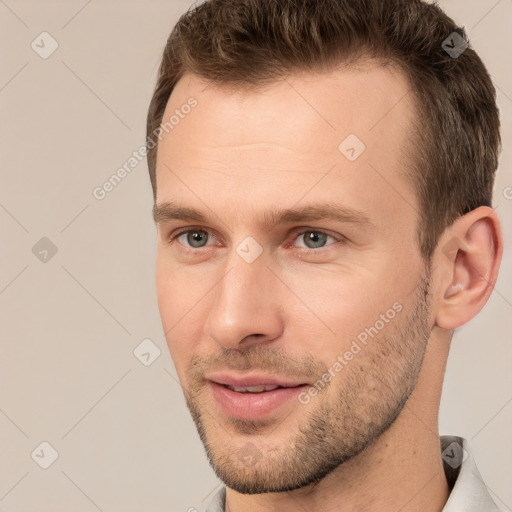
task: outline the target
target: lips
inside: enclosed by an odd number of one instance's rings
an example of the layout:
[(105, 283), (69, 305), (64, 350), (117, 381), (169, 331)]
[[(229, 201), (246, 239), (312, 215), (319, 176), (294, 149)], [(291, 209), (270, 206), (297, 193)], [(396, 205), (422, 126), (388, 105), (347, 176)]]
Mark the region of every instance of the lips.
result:
[[(272, 377), (254, 374), (250, 375), (238, 376), (217, 373), (206, 376), (216, 404), (225, 415), (241, 419), (248, 419), (252, 420), (265, 418), (273, 413), (278, 414), (280, 409), (284, 409), (285, 405), (290, 403), (309, 384), (293, 379)], [(297, 399), (294, 404), (300, 405)]]
[(261, 386), (271, 386), (284, 388), (295, 387), (301, 385), (308, 384), (303, 381), (285, 378), (280, 378), (273, 376), (269, 376), (254, 374), (238, 376), (220, 373), (214, 373), (205, 377), (209, 380), (218, 384), (227, 386), (243, 388)]
[(248, 386), (237, 386), (225, 385), (227, 388), (240, 393), (258, 393), (275, 390), (279, 388), (279, 386), (271, 385)]

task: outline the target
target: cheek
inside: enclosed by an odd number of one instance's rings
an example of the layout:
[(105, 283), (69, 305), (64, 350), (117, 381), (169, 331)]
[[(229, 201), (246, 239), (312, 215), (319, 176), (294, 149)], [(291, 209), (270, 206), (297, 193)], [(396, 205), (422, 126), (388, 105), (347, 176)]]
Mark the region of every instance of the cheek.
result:
[[(287, 325), (294, 332), (293, 336), (306, 352), (314, 354), (328, 366), (349, 348), (352, 342), (360, 336), (364, 338), (364, 333), (378, 322), (378, 328), (382, 325), (381, 316), (392, 310), (385, 319), (396, 316), (393, 307), (400, 308), (396, 303), (403, 305), (407, 295), (407, 287), (403, 281), (396, 281), (391, 273), (377, 268), (374, 272), (353, 268), (329, 273), (316, 271), (294, 276), (290, 273), (285, 279), (290, 289), (288, 306), (282, 309), (288, 314)], [(386, 321), (384, 331), (390, 331), (390, 322)]]
[(156, 269), (156, 288), (158, 305), (163, 329), (171, 356), (181, 379), (181, 373), (187, 368), (190, 361), (197, 351), (204, 321), (201, 302), (208, 288), (204, 281), (202, 283), (192, 279), (186, 273), (177, 271), (158, 257)]
[(165, 248), (159, 248), (157, 253), (156, 270), (156, 283), (157, 299), (162, 321), (166, 332), (174, 326), (178, 327), (185, 317), (192, 313), (195, 307), (203, 298), (209, 287), (208, 273), (198, 267), (192, 268), (186, 268), (175, 263), (166, 253)]

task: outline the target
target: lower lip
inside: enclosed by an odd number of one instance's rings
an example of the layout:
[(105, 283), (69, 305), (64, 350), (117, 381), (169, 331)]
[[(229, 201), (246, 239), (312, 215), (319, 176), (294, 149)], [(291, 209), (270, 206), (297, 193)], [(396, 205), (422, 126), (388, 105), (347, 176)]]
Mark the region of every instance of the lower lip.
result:
[(240, 393), (229, 389), (222, 385), (210, 381), (210, 386), (212, 390), (215, 400), (225, 414), (232, 417), (250, 420), (262, 419), (270, 414), (281, 406), (293, 399), (297, 399), (298, 395), (307, 387), (306, 385), (288, 388), (278, 388), (274, 390), (257, 393)]

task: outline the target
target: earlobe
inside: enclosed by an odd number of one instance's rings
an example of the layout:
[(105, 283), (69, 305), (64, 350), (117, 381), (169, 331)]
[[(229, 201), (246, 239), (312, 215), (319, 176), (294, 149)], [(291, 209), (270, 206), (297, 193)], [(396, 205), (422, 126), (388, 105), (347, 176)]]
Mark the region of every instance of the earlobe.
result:
[(454, 224), (448, 228), (442, 238), (436, 251), (435, 257), (440, 268), (441, 282), (440, 296), (436, 316), (436, 324), (441, 328), (452, 330), (466, 323), (482, 309), (491, 294), (496, 281), (501, 260), (503, 247), (502, 235), (499, 220), (494, 210), (488, 207), (479, 207), (456, 220)]

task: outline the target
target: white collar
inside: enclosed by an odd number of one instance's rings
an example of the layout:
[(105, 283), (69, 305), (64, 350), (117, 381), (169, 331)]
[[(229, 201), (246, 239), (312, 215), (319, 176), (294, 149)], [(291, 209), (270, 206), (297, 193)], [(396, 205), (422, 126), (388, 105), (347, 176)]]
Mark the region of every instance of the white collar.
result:
[[(462, 438), (454, 436), (440, 436), (441, 455), (447, 480), (452, 491), (442, 512), (500, 512), (481, 477), (474, 460), (468, 441)], [(225, 512), (226, 487), (223, 487), (213, 498), (205, 512)]]

